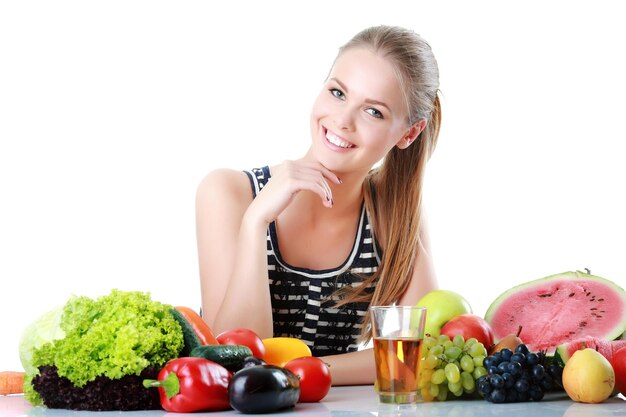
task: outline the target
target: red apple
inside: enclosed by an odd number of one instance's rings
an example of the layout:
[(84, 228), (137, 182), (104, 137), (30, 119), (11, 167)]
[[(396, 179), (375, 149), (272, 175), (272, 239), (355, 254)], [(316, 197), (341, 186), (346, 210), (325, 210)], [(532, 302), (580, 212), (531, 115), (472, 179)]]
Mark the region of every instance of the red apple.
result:
[(475, 338), (484, 345), (488, 351), (494, 342), (494, 338), (492, 330), (490, 326), (482, 317), (472, 314), (462, 314), (451, 318), (442, 328), (440, 334), (449, 336), (451, 339), (460, 334), (467, 340), (471, 338)]
[(614, 369), (615, 373), (615, 389), (624, 395), (626, 395), (626, 347), (625, 347), (618, 350), (613, 356), (611, 363)]

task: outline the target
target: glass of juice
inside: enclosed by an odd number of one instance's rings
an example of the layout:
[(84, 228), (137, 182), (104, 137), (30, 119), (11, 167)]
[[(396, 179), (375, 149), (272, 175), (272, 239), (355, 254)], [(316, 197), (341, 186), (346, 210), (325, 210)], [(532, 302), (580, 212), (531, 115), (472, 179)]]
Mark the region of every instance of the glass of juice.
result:
[(413, 404), (418, 402), (418, 384), (419, 366), (421, 358), (420, 346), (423, 339), (426, 315), (426, 309), (421, 307), (405, 306), (373, 306), (369, 309), (371, 314), (374, 352), (376, 367), (376, 380), (380, 403), (403, 404)]

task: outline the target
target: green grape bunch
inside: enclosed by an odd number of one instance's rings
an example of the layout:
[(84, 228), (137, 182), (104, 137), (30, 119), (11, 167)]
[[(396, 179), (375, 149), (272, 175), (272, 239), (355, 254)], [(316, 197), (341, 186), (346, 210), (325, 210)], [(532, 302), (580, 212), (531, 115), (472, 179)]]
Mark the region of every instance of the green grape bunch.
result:
[(476, 380), (488, 373), (482, 364), (487, 355), (487, 351), (483, 344), (472, 338), (465, 341), (462, 335), (456, 335), (452, 340), (446, 335), (441, 335), (437, 337), (427, 336), (422, 340), (422, 355), (420, 364), (419, 387), (424, 401), (445, 401), (450, 393), (457, 398), (466, 395), (473, 395), (476, 391)]

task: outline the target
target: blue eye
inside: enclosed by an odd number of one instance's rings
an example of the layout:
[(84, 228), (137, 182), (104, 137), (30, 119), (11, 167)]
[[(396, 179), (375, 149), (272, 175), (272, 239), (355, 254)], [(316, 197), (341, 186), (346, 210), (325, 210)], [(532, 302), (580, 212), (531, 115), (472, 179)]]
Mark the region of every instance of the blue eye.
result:
[(374, 108), (369, 108), (365, 110), (367, 113), (376, 118), (383, 119), (383, 116), (381, 112)]
[(339, 99), (345, 99), (345, 97), (344, 93), (340, 90), (336, 88), (330, 88), (329, 90), (331, 94), (335, 97)]

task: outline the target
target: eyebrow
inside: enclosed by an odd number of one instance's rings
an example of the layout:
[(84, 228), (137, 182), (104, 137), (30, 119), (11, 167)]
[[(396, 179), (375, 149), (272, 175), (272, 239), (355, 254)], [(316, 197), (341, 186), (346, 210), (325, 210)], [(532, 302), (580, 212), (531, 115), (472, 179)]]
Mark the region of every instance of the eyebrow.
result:
[[(376, 105), (379, 105), (385, 107), (388, 111), (392, 112), (389, 106), (385, 103), (384, 102), (372, 99), (365, 99), (365, 102)], [(334, 77), (333, 77), (329, 79), (335, 82), (347, 93), (348, 89), (346, 85), (338, 79)]]

